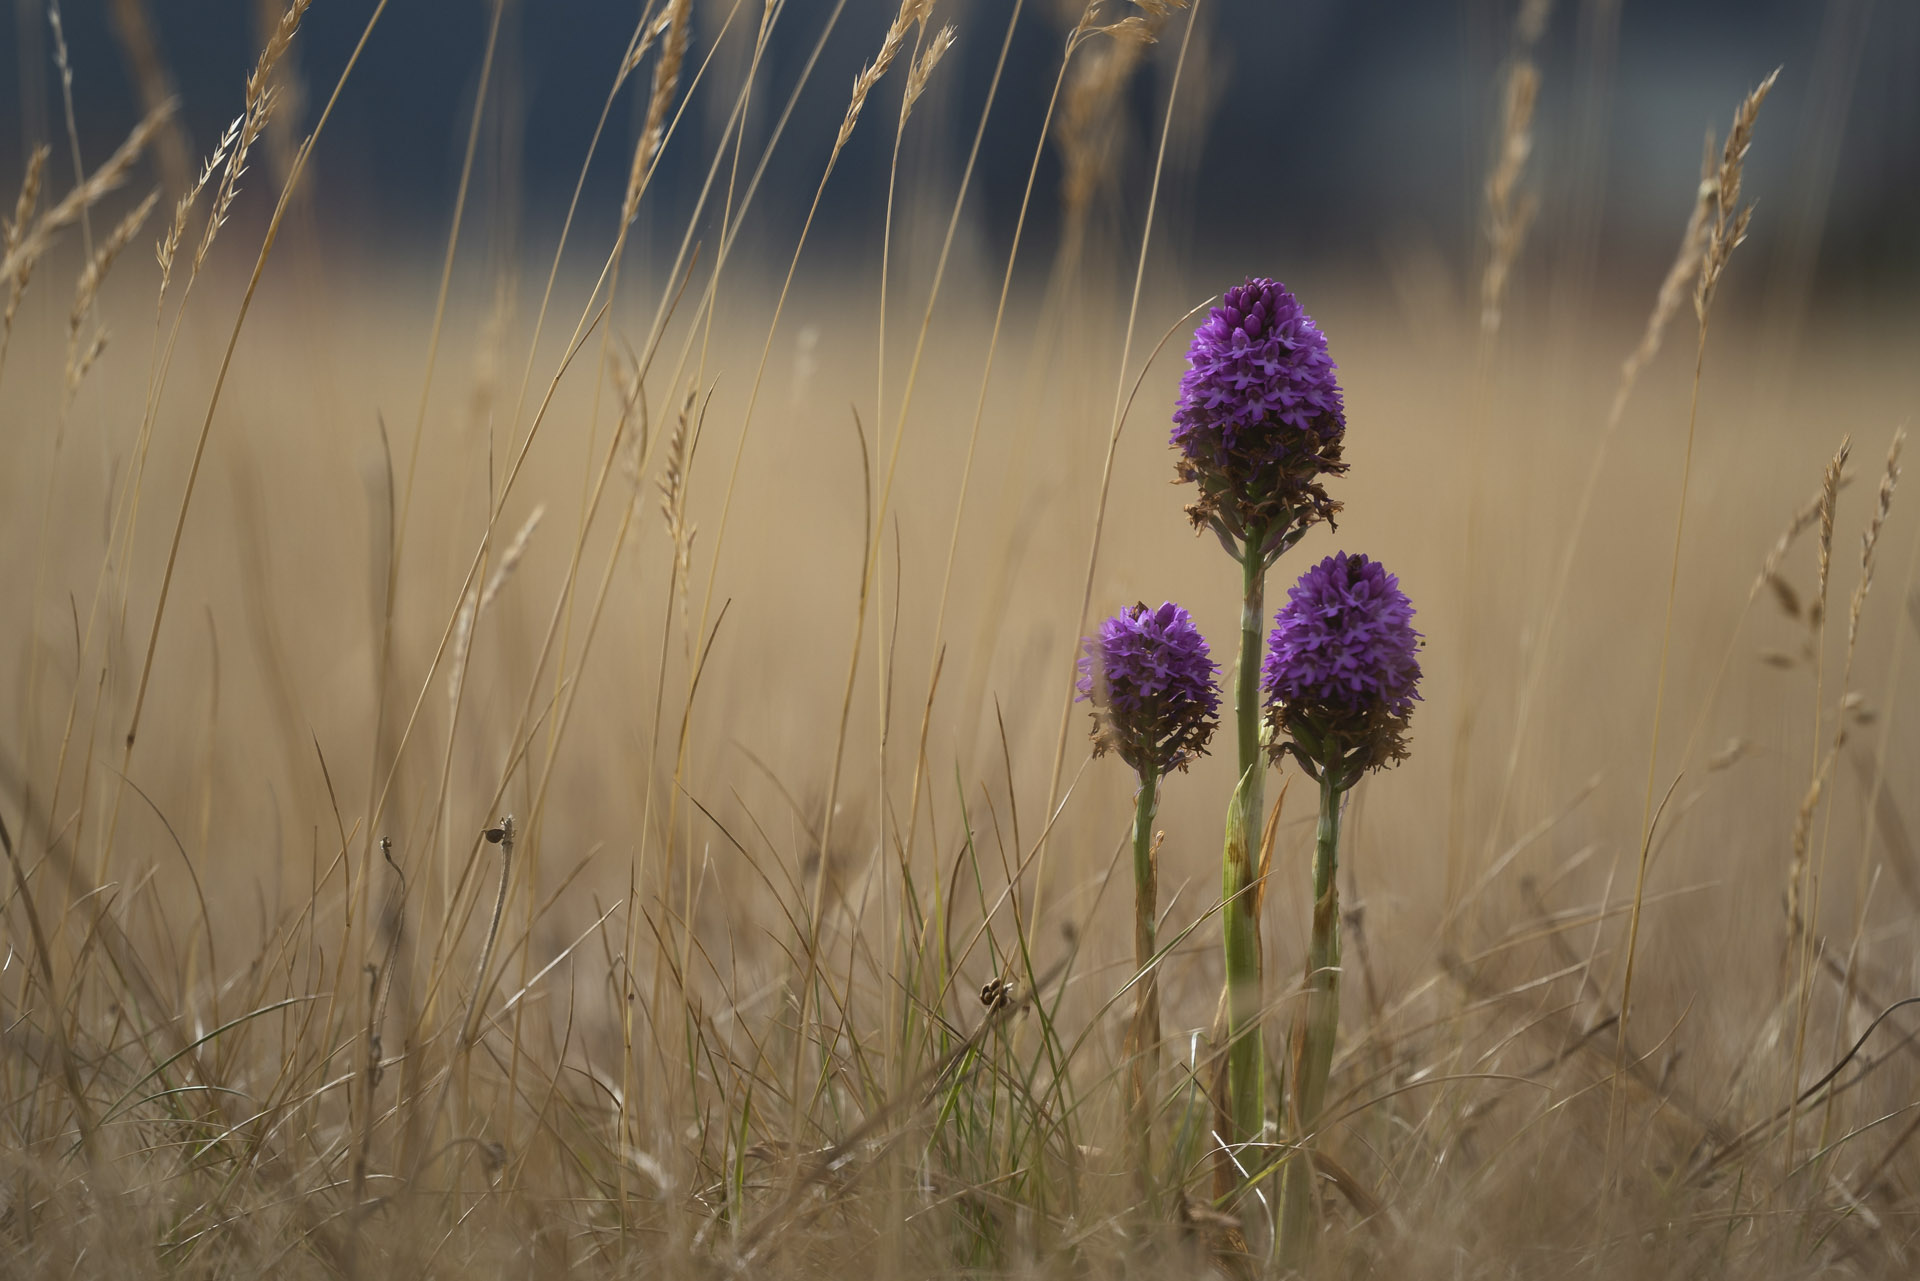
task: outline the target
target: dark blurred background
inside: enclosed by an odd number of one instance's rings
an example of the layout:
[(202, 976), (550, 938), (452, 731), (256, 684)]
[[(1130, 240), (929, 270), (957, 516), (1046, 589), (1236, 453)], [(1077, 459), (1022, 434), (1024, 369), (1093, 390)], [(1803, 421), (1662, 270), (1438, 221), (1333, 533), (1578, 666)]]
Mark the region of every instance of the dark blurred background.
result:
[[(1920, 266), (1912, 224), (1920, 196), (1920, 6), (1909, 0), (1562, 0), (1551, 8), (1537, 52), (1543, 79), (1530, 181), (1541, 202), (1535, 241), (1555, 274), (1589, 278), (1620, 254), (1664, 263), (1688, 209), (1705, 129), (1722, 131), (1737, 99), (1777, 64), (1785, 67), (1748, 169), (1769, 297), (1790, 302), (1904, 291)], [(1164, 197), (1166, 249), (1187, 267), (1306, 257), (1354, 267), (1420, 256), (1470, 263), (1517, 5), (1489, 0), (1205, 0), (1183, 83)], [(491, 0), (393, 0), (337, 108), (315, 162), (326, 194), (323, 234), (389, 252), (433, 254), (446, 229), (491, 15)], [(564, 213), (595, 119), (641, 6), (604, 0), (507, 0), (475, 181), (489, 239), (530, 249), (550, 241)], [(246, 0), (66, 0), (63, 12), (82, 156), (97, 163), (141, 114), (134, 57), (118, 25), (144, 17), (183, 110), (194, 165), (238, 109), (245, 77), (277, 5)], [(785, 252), (810, 199), (854, 74), (873, 54), (894, 7), (890, 0), (846, 0), (774, 159), (745, 242)], [(941, 0), (936, 21), (955, 23), (959, 41), (910, 127), (902, 168), (905, 208), (934, 213), (952, 196), (1014, 0)], [(1009, 236), (1073, 4), (1028, 0), (1016, 29), (970, 205), (969, 235), (996, 247)], [(641, 227), (661, 247), (705, 172), (744, 64), (761, 0), (695, 0), (693, 58), (720, 46), (663, 165), (657, 203)], [(24, 144), (53, 140), (56, 191), (72, 176), (45, 0), (12, 0), (0, 98), (17, 117), (0, 135), (1, 188), (12, 192)], [(1178, 18), (1125, 89), (1126, 124), (1090, 225), (1123, 244), (1133, 235), (1181, 28)], [(872, 243), (901, 74), (878, 91), (829, 191), (815, 242), (821, 254)], [(298, 83), (282, 122), (310, 129), (375, 0), (315, 0), (293, 54)], [(757, 91), (749, 145), (759, 145), (834, 12), (832, 0), (788, 0)], [(589, 233), (611, 228), (646, 93), (645, 66), (615, 103), (580, 214)], [(1059, 235), (1060, 154), (1051, 144), (1042, 162), (1031, 243), (1043, 250)]]

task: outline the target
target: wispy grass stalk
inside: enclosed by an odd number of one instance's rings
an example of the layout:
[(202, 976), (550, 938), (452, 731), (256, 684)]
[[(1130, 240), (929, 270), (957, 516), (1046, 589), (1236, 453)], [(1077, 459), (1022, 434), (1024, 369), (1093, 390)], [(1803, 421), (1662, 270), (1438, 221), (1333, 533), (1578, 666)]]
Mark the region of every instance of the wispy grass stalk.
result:
[[(1086, 558), (1082, 596), (1074, 630), (1077, 635), (1085, 630), (1091, 606), (1094, 579), (1104, 530), (1111, 483), (1119, 440), (1133, 397), (1127, 393), (1127, 376), (1165, 164), (1173, 114), (1201, 0), (1193, 0), (1161, 123), (1161, 137), (1156, 152), (1123, 341), (1105, 457)], [(1115, 39), (1137, 40), (1149, 38), (1154, 28), (1146, 15), (1133, 15), (1102, 27), (1096, 23), (1096, 5), (1089, 2), (1068, 43), (1068, 59), (1077, 43), (1090, 34), (1104, 34)], [(1049, 778), (1047, 806), (1052, 810), (1064, 770), (1067, 722), (1074, 695), (1069, 690)], [(1033, 919), (1039, 920), (1044, 899), (1047, 845), (1042, 844), (1035, 874), (1035, 905)], [(1140, 7), (1150, 13), (1155, 23), (1164, 21), (1172, 10), (1183, 6), (1186, 0), (1141, 0)], [(1064, 60), (1049, 108), (1049, 120), (1067, 67)], [(1043, 125), (1036, 163), (1048, 133)], [(1146, 365), (1142, 367), (1138, 378), (1145, 378)]]
[(1721, 277), (1734, 249), (1744, 240), (1753, 210), (1740, 204), (1742, 170), (1760, 108), (1780, 73), (1776, 68), (1747, 96), (1736, 110), (1717, 173), (1714, 207), (1694, 292), (1697, 338), (1689, 413), (1653, 711), (1637, 870), (1628, 927), (1610, 1097), (1605, 1187), (1613, 1183), (1616, 1132), (1621, 1110), (1620, 1085), (1628, 1052), (1628, 1027), (1646, 875), (1652, 844), (1657, 767), (1681, 555), (1683, 544), (1700, 390), (1711, 310)]

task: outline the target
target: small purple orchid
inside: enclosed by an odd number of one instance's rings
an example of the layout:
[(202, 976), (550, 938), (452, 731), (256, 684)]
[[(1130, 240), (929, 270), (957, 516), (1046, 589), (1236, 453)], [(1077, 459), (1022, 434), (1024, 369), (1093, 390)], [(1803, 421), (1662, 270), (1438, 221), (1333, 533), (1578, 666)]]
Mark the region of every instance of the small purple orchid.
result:
[(1078, 698), (1093, 702), (1095, 754), (1114, 751), (1142, 775), (1183, 767), (1203, 753), (1218, 723), (1219, 696), (1213, 679), (1216, 669), (1206, 642), (1186, 610), (1169, 601), (1154, 609), (1138, 603), (1104, 621), (1098, 637), (1086, 639), (1079, 665)]
[(1414, 611), (1396, 577), (1365, 555), (1338, 553), (1306, 571), (1290, 590), (1287, 604), (1277, 614), (1263, 670), (1262, 685), (1277, 753), (1290, 750), (1310, 772), (1329, 771), (1346, 787), (1363, 772), (1406, 758), (1405, 731), (1418, 695), (1420, 634), (1410, 625)]

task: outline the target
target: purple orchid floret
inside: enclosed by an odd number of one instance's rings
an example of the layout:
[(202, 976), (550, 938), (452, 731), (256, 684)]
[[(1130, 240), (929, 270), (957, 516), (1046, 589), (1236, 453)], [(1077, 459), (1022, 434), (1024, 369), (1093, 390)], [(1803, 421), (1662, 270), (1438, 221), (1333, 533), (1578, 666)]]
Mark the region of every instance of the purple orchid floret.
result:
[(1078, 699), (1093, 702), (1095, 754), (1114, 751), (1137, 771), (1161, 773), (1184, 766), (1204, 752), (1218, 722), (1219, 697), (1214, 678), (1217, 669), (1206, 642), (1186, 610), (1169, 601), (1154, 609), (1140, 603), (1122, 610), (1104, 622), (1097, 638), (1085, 639), (1079, 664)]
[(1287, 603), (1278, 611), (1262, 671), (1262, 686), (1274, 735), (1274, 752), (1290, 751), (1313, 769), (1331, 770), (1349, 785), (1361, 772), (1406, 758), (1406, 728), (1419, 694), (1421, 634), (1410, 625), (1414, 611), (1396, 576), (1365, 556), (1341, 552), (1308, 569), (1289, 591)]
[(1194, 334), (1188, 353), (1189, 369), (1182, 379), (1171, 439), (1181, 455), (1176, 467), (1181, 480), (1197, 483), (1201, 496), (1187, 510), (1197, 528), (1214, 527), (1238, 541), (1253, 536), (1279, 538), (1285, 531), (1332, 518), (1340, 506), (1327, 496), (1319, 478), (1347, 470), (1340, 453), (1346, 425), (1343, 396), (1323, 333), (1284, 284), (1265, 278), (1253, 278), (1229, 290)]

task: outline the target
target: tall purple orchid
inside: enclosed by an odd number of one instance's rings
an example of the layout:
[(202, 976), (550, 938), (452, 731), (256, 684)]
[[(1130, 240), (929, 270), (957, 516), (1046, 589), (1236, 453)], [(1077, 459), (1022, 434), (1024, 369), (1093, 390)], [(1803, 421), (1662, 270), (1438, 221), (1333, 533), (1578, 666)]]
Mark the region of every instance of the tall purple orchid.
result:
[(1223, 933), (1228, 991), (1228, 1109), (1234, 1143), (1255, 1143), (1263, 1134), (1265, 1089), (1259, 1023), (1263, 1002), (1254, 845), (1265, 813), (1259, 682), (1266, 571), (1316, 523), (1332, 523), (1340, 506), (1326, 492), (1324, 480), (1347, 470), (1341, 454), (1346, 427), (1345, 405), (1325, 336), (1285, 284), (1266, 278), (1251, 278), (1228, 291), (1193, 335), (1171, 432), (1178, 480), (1195, 485), (1198, 494), (1186, 510), (1197, 529), (1210, 529), (1242, 569), (1241, 641), (1236, 683), (1238, 782), (1229, 806), (1223, 864)]

